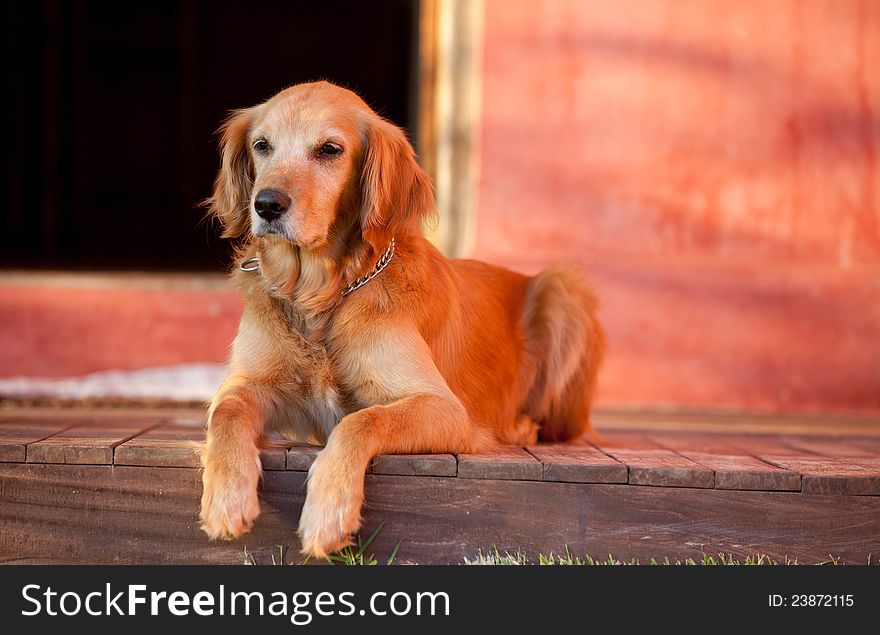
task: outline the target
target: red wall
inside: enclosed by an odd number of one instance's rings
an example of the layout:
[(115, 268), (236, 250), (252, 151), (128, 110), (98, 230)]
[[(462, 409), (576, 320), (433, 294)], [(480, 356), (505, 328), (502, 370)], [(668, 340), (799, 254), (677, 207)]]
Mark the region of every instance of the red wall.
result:
[(601, 299), (611, 348), (599, 389), (603, 403), (880, 411), (880, 1), (752, 1), (666, 0), (609, 2), (581, 0), (487, 0), (481, 170), (474, 256), (530, 272), (558, 258), (587, 264)]
[(49, 378), (75, 377), (109, 369), (130, 370), (149, 367), (201, 362), (225, 363), (242, 309), (241, 297), (230, 291), (203, 289), (143, 289), (137, 284), (120, 281), (102, 288), (80, 284), (68, 286), (43, 282), (27, 284), (5, 284), (0, 278), (0, 378), (19, 376)]

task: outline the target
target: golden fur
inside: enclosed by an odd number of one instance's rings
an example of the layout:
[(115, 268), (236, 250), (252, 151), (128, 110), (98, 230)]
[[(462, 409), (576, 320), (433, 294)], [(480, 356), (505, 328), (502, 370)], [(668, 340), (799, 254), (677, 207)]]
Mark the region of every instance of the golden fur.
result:
[[(501, 443), (571, 440), (588, 429), (590, 403), (604, 346), (594, 295), (577, 270), (555, 266), (532, 278), (473, 260), (447, 260), (421, 235), (421, 223), (435, 214), (432, 189), (402, 131), (378, 116), (354, 93), (325, 82), (293, 86), (258, 106), (234, 113), (222, 128), (222, 164), (209, 205), (224, 227), (226, 237), (245, 236), (237, 254), (234, 277), (245, 297), (245, 308), (231, 354), (230, 373), (210, 406), (207, 442), (203, 457), (202, 527), (211, 538), (235, 538), (248, 530), (259, 513), (257, 486), (261, 471), (259, 448), (267, 431), (325, 445), (309, 472), (307, 496), (298, 527), (304, 553), (320, 557), (344, 547), (359, 528), (365, 470), (374, 455), (392, 453), (475, 453)], [(291, 201), (287, 212), (271, 226), (254, 212), (253, 197), (265, 188), (285, 193)], [(342, 292), (349, 282), (369, 271), (394, 237), (397, 249), (388, 267), (369, 283), (344, 298)], [(237, 263), (258, 255), (260, 271), (239, 272)], [(324, 151), (328, 142), (341, 149), (331, 156)]]

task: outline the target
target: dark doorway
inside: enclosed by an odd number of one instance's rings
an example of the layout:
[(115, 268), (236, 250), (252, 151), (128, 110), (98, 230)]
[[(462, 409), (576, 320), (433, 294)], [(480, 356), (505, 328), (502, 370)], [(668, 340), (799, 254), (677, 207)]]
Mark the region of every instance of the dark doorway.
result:
[(0, 221), (0, 267), (26, 268), (189, 270), (223, 270), (229, 247), (217, 238), (217, 230), (203, 222), (198, 202), (208, 195), (218, 163), (215, 130), (229, 110), (260, 102), (290, 84), (324, 78), (357, 90), (378, 112), (414, 133), (418, 0), (293, 2), (289, 0), (125, 2), (96, 0), (78, 2), (13, 0), (7, 4), (5, 66), (7, 77), (4, 207)]

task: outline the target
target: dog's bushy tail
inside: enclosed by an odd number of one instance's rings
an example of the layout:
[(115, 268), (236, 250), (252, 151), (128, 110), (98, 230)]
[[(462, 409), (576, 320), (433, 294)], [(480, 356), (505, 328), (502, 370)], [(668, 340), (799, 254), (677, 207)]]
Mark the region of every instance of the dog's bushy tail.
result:
[(579, 436), (590, 429), (589, 415), (599, 367), (605, 351), (605, 336), (596, 316), (598, 304), (595, 294), (585, 280), (583, 272), (577, 267), (555, 266), (540, 273), (530, 281), (523, 315), (526, 349), (533, 375), (524, 410), (539, 427), (539, 439), (543, 441), (565, 441)]

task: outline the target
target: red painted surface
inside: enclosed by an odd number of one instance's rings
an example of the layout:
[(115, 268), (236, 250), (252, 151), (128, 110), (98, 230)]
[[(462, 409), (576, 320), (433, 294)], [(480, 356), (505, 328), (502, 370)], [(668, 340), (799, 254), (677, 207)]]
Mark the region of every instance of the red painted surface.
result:
[(590, 274), (599, 292), (603, 307), (600, 315), (609, 335), (609, 352), (600, 379), (599, 394), (602, 403), (793, 410), (880, 411), (880, 346), (877, 339), (880, 326), (880, 286), (875, 282), (817, 275), (811, 278), (779, 272), (729, 272), (714, 270), (595, 266)]
[[(880, 412), (880, 80), (880, 2), (658, 0), (611, 2), (580, 0), (487, 0), (481, 166), (475, 256), (530, 272), (557, 259), (587, 263), (602, 302), (602, 318), (609, 335), (609, 355), (599, 383), (599, 403), (805, 410)], [(19, 375), (66, 377), (100, 370), (224, 360), (241, 309), (234, 293), (9, 286), (0, 288), (0, 377)]]
[(600, 390), (602, 402), (880, 411), (880, 80), (880, 3), (875, 1), (805, 2), (794, 0), (732, 2), (664, 0), (609, 2), (577, 0), (487, 1), (481, 166), (474, 256), (529, 271), (559, 259), (591, 264), (611, 344)]
[(236, 294), (210, 291), (157, 291), (118, 288), (100, 289), (9, 285), (0, 289), (0, 376), (70, 377), (110, 369), (131, 369), (194, 362), (225, 362), (241, 310), (241, 301)]

